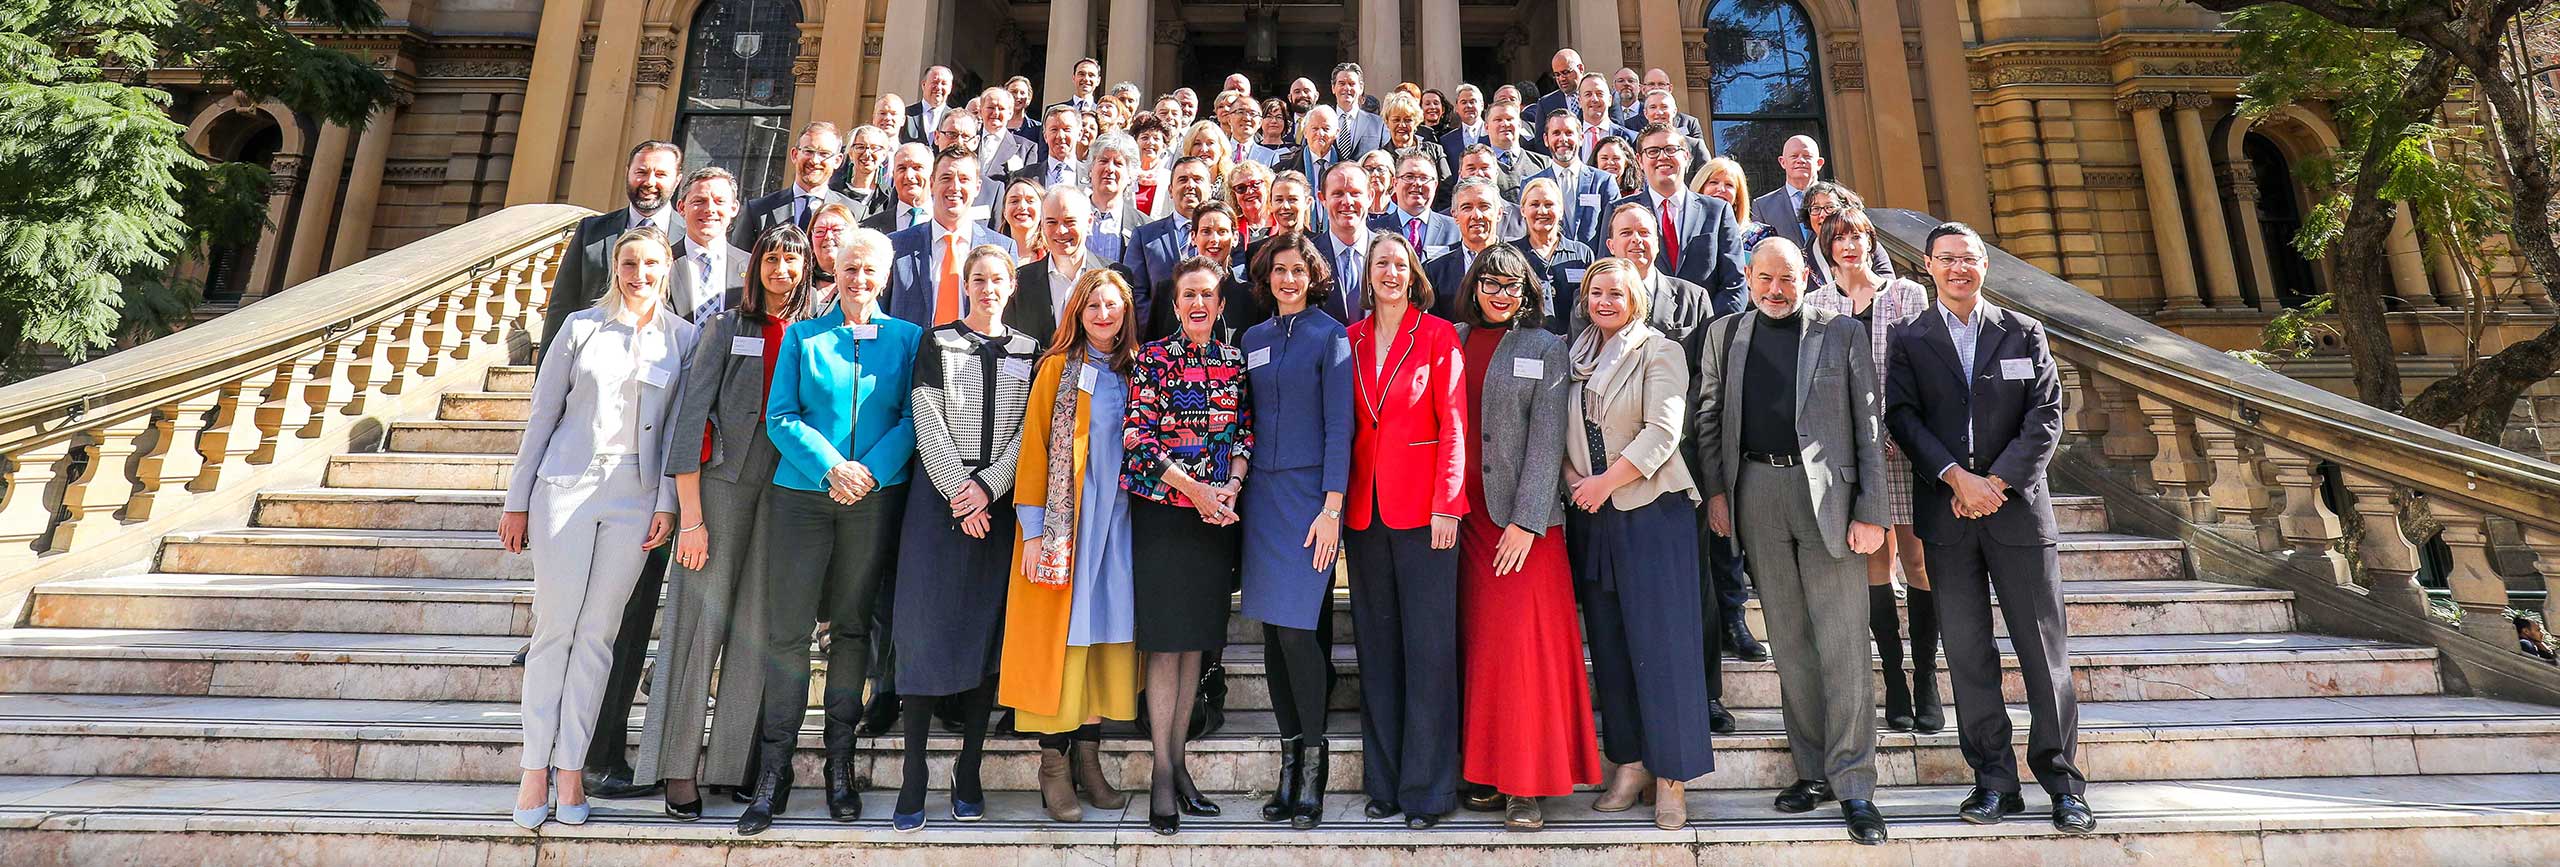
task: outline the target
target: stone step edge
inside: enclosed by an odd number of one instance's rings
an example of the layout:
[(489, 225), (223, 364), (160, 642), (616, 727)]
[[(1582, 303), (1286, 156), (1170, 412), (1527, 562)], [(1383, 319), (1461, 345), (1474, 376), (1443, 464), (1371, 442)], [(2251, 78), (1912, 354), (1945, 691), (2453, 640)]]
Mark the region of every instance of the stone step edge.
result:
[[(231, 528), (214, 530), (172, 532), (163, 536), (163, 544), (289, 545), (368, 548), (393, 547), (427, 547), (471, 549), (496, 549), (498, 545), (495, 531), (421, 530), (357, 530), (281, 528)], [(2065, 533), (2060, 542), (2062, 553), (2094, 551), (2185, 550), (2180, 540), (2131, 537), (2114, 533)], [(484, 456), (512, 461), (514, 456)]]

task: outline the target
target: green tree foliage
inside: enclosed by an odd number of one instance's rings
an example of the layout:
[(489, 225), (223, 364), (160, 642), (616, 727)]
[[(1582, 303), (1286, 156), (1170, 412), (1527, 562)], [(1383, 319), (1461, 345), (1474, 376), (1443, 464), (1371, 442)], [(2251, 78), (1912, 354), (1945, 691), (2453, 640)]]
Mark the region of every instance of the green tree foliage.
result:
[(201, 71), (207, 85), (240, 91), (253, 100), (276, 100), (311, 120), (360, 128), (374, 107), (390, 102), (391, 83), (362, 57), (314, 45), (293, 31), (303, 28), (351, 30), (379, 26), (384, 15), (375, 0), (0, 0), (0, 307), (0, 364), (34, 344), (47, 344), (75, 357), (184, 315), (201, 288), (165, 276), (180, 259), (207, 245), (252, 241), (264, 227), (266, 172), (257, 167), (214, 163), (186, 146), (183, 126), (170, 116), (173, 95), (147, 78), (152, 71)]

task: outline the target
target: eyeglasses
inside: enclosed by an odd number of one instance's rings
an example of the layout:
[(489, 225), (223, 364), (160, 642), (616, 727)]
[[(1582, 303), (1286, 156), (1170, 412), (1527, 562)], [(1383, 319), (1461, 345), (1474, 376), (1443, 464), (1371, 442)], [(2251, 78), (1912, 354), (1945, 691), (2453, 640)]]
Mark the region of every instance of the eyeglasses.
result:
[(1675, 158), (1682, 153), (1682, 148), (1677, 146), (1665, 145), (1648, 147), (1639, 151), (1640, 155), (1648, 159), (1668, 159)]
[(1983, 257), (1971, 256), (1960, 256), (1936, 255), (1931, 257), (1934, 262), (1943, 267), (1953, 267), (1962, 266), (1970, 268), (1980, 268), (1986, 261)]
[(805, 158), (816, 159), (830, 158), (838, 155), (835, 151), (805, 146), (795, 147), (793, 152)]
[(1402, 173), (1394, 175), (1395, 180), (1402, 182), (1422, 184), (1432, 182), (1437, 179), (1432, 174), (1415, 172), (1416, 173)]
[(1524, 280), (1505, 280), (1495, 277), (1487, 276), (1478, 278), (1477, 284), (1479, 292), (1510, 297), (1523, 297), (1527, 288)]
[(1839, 213), (1842, 209), (1840, 206), (1827, 204), (1821, 205), (1810, 206), (1806, 209), (1809, 214), (1829, 216)]

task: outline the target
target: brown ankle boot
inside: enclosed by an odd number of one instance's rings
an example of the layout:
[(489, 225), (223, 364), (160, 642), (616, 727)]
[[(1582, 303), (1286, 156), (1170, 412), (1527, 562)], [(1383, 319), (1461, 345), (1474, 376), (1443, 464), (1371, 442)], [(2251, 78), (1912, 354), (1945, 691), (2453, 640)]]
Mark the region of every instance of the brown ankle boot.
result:
[(1640, 762), (1619, 765), (1614, 771), (1606, 790), (1594, 803), (1593, 809), (1600, 812), (1618, 812), (1630, 809), (1643, 797), (1649, 793), (1653, 778)]
[(1663, 778), (1655, 780), (1653, 793), (1656, 827), (1666, 830), (1679, 830), (1687, 825), (1687, 814), (1685, 800), (1685, 782), (1678, 780)]
[(1111, 784), (1099, 761), (1099, 742), (1079, 740), (1073, 743), (1070, 754), (1074, 785), (1095, 808), (1115, 810), (1125, 808), (1129, 798)]
[(1038, 779), (1044, 809), (1053, 820), (1063, 822), (1079, 822), (1083, 819), (1082, 806), (1078, 801), (1070, 777), (1070, 761), (1066, 753), (1044, 747), (1040, 752)]

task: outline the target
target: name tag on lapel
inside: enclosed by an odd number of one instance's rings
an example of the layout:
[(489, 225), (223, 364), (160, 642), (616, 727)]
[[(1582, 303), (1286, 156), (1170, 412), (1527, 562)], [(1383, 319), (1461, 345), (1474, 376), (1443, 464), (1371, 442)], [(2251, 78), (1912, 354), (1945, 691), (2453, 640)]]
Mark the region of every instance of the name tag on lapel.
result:
[(764, 353), (765, 341), (763, 337), (752, 337), (738, 336), (733, 338), (731, 351), (732, 355), (751, 356), (760, 356)]
[(2035, 376), (2032, 360), (2023, 358), (2007, 358), (2000, 361), (2001, 379), (2012, 381), (2032, 380)]
[(1579, 286), (1583, 282), (1587, 268), (1569, 267), (1564, 270), (1565, 282)]
[(852, 338), (856, 340), (869, 340), (877, 337), (879, 327), (875, 324), (849, 325), (848, 330)]
[(1271, 350), (1268, 346), (1249, 352), (1246, 363), (1246, 370), (1252, 370), (1267, 365), (1271, 359)]
[(638, 370), (638, 375), (642, 382), (648, 385), (661, 388), (669, 386), (673, 377), (670, 371), (665, 368), (652, 365), (642, 367)]
[(1579, 206), (1585, 208), (1597, 208), (1602, 206), (1599, 194), (1586, 192), (1580, 194), (1578, 198)]
[(1080, 367), (1077, 386), (1079, 390), (1089, 394), (1093, 392), (1098, 379), (1097, 368), (1089, 363)]
[(1026, 381), (1031, 378), (1033, 371), (1031, 365), (1028, 361), (1017, 358), (1008, 358), (1001, 361), (999, 367), (1002, 375), (1011, 379)]
[(1532, 358), (1515, 358), (1513, 368), (1512, 375), (1517, 378), (1536, 380), (1543, 379), (1544, 370), (1542, 359)]
[(991, 211), (990, 207), (985, 205), (971, 205), (965, 213), (968, 220), (982, 224), (988, 221)]

